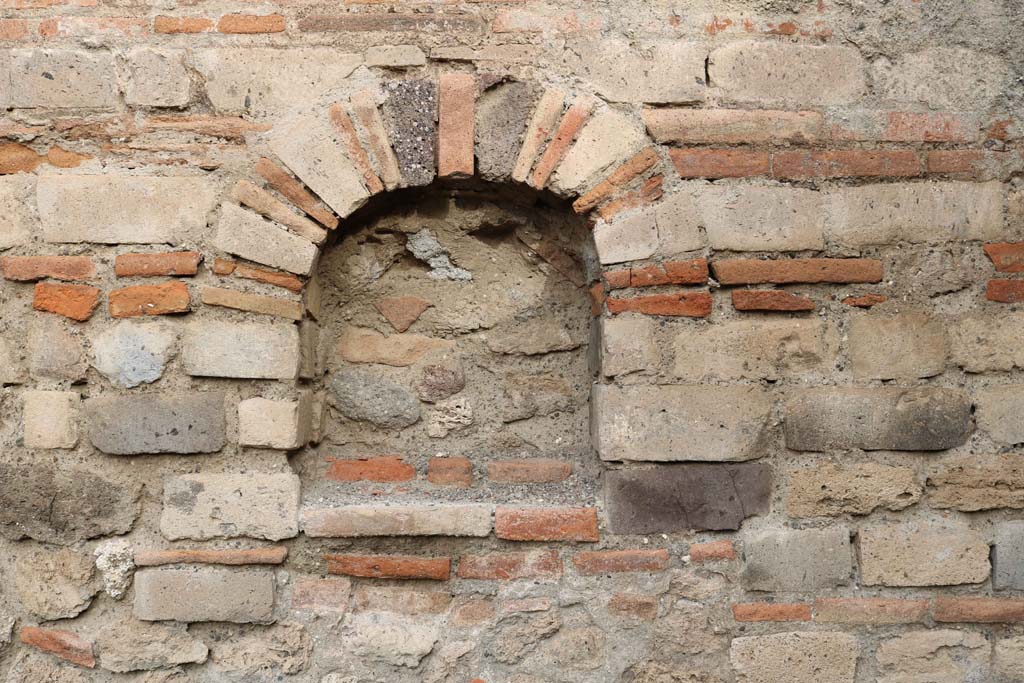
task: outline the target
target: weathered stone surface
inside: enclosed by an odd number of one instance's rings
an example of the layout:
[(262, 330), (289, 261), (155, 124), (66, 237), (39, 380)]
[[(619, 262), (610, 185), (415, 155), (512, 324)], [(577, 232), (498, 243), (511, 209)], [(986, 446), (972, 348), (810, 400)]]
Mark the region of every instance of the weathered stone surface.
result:
[(468, 281), (472, 279), (472, 273), (453, 264), (449, 249), (440, 243), (434, 233), (428, 229), (422, 229), (407, 238), (407, 249), (415, 257), (432, 268), (429, 275), (432, 279), (441, 280)]
[(592, 395), (592, 431), (595, 447), (603, 460), (636, 460), (659, 461), (685, 460), (706, 461), (739, 461), (761, 456), (772, 402), (762, 390), (755, 387), (683, 386), (631, 386), (595, 385)]
[(110, 108), (117, 105), (117, 94), (114, 55), (106, 51), (62, 50), (58, 49), (16, 49), (10, 51), (8, 69), (4, 91), (0, 93), (0, 106), (7, 108)]
[(130, 584), (135, 565), (133, 560), (134, 550), (129, 540), (124, 538), (113, 538), (98, 544), (93, 553), (96, 568), (100, 571), (104, 591), (112, 598), (118, 600), (124, 597)]
[[(677, 192), (677, 197), (686, 192), (691, 193), (696, 211), (689, 218), (694, 223), (693, 230), (702, 225), (706, 231), (708, 241), (713, 248), (736, 251), (792, 251), (824, 248), (825, 200), (822, 193), (806, 189), (783, 186), (708, 183), (696, 182), (685, 183)], [(682, 199), (677, 199), (677, 207), (681, 208)], [(685, 219), (685, 214), (676, 214)]]
[(931, 630), (908, 632), (880, 643), (876, 654), (879, 670), (878, 683), (914, 683), (920, 681), (940, 681), (944, 683), (968, 683), (987, 679), (991, 646), (983, 634), (974, 632), (948, 629), (935, 629)]
[(676, 376), (689, 380), (722, 379), (775, 379), (812, 374), (827, 374), (834, 366), (839, 343), (837, 331), (825, 321), (796, 319), (766, 319), (762, 318), (717, 322), (712, 325), (685, 325), (679, 327), (674, 341), (675, 359), (673, 368)]
[(461, 430), (473, 424), (473, 414), (472, 405), (467, 397), (454, 397), (436, 403), (433, 410), (429, 413), (426, 430), (429, 437), (434, 438), (444, 438), (451, 432)]
[(389, 132), (389, 138), (398, 161), (404, 183), (411, 186), (428, 185), (435, 177), (437, 105), (438, 101), (436, 85), (430, 80), (390, 81), (386, 87), (386, 99), (383, 106), (383, 117)]
[(866, 515), (879, 508), (894, 511), (901, 510), (918, 502), (922, 494), (922, 486), (918, 482), (912, 469), (871, 463), (848, 465), (831, 463), (794, 471), (790, 474), (787, 501), (789, 515), (796, 517), (836, 516), (845, 514)]
[(426, 64), (426, 56), (420, 48), (414, 45), (384, 45), (369, 47), (365, 54), (365, 60), (368, 66), (375, 66), (393, 68), (416, 66), (422, 66)]
[(293, 108), (297, 102), (314, 101), (323, 94), (340, 86), (361, 61), (361, 54), (339, 52), (335, 47), (303, 47), (284, 49), (246, 45), (245, 47), (199, 50), (195, 56), (195, 67), (204, 78), (207, 95), (215, 108), (224, 111), (260, 114), (283, 111)]
[(931, 47), (902, 55), (895, 63), (884, 57), (873, 63), (872, 73), (877, 91), (883, 98), (938, 109), (983, 111), (989, 107), (1005, 85), (1007, 66), (999, 56), (966, 49), (942, 47)]
[(604, 375), (610, 377), (646, 370), (655, 370), (660, 364), (660, 354), (655, 341), (656, 323), (650, 317), (625, 315), (612, 318), (602, 318), (600, 322), (600, 332), (601, 370)]
[(370, 328), (346, 327), (338, 341), (338, 353), (345, 360), (351, 363), (374, 363), (402, 367), (412, 365), (428, 353), (453, 347), (453, 343), (447, 340), (407, 333), (385, 336)]
[(492, 352), (505, 354), (538, 355), (558, 351), (570, 350), (579, 347), (579, 342), (573, 340), (569, 332), (561, 322), (554, 317), (535, 317), (524, 321), (509, 321), (498, 326), (488, 333), (486, 337), (487, 346)]
[(30, 198), (35, 192), (36, 179), (34, 175), (17, 174), (0, 177), (0, 251), (26, 242), (30, 236), (30, 228), (34, 223), (34, 203)]
[(428, 359), (421, 367), (415, 385), (415, 389), (420, 400), (430, 403), (435, 403), (455, 395), (465, 388), (465, 372), (462, 364), (458, 358), (445, 356), (441, 357), (434, 356)]
[(318, 256), (317, 246), (305, 238), (289, 232), (280, 224), (265, 220), (259, 214), (226, 202), (221, 209), (221, 215), (214, 241), (216, 247), (226, 252), (269, 266), (305, 276), (310, 274)]
[(298, 510), (300, 494), (299, 478), (292, 474), (266, 474), (249, 472), (242, 474), (189, 474), (167, 479), (164, 484), (163, 511), (160, 522), (161, 533), (170, 540), (190, 539), (197, 540), (242, 536), (272, 540), (279, 540), (296, 536), (298, 532)]
[(499, 84), (483, 92), (476, 102), (475, 149), (478, 175), (492, 181), (505, 180), (510, 177), (518, 155), (524, 134), (539, 95), (539, 88), (534, 83), (508, 82)]
[(551, 636), (561, 628), (562, 621), (556, 612), (544, 612), (537, 614), (512, 614), (502, 620), (487, 650), (488, 654), (501, 663), (511, 665), (519, 662), (536, 647), (538, 643)]
[(1024, 509), (1024, 464), (1018, 454), (997, 455), (971, 455), (943, 461), (930, 472), (926, 481), (929, 503), (932, 507), (965, 511), (976, 511), (1003, 508)]
[(948, 181), (917, 183), (885, 183), (835, 189), (829, 194), (829, 219), (827, 232), (829, 240), (843, 246), (856, 248), (904, 241), (918, 243), (940, 242), (952, 240), (990, 240), (1002, 237), (1003, 215), (1005, 202), (1001, 185), (997, 182), (977, 183)]
[(34, 379), (49, 379), (76, 382), (84, 378), (87, 371), (82, 342), (69, 328), (67, 323), (53, 316), (39, 316), (31, 321), (28, 332), (29, 354), (29, 372)]
[(344, 369), (334, 374), (330, 384), (334, 404), (342, 414), (351, 419), (370, 422), (378, 426), (391, 429), (408, 427), (419, 420), (421, 411), (419, 403), (414, 395), (403, 386), (386, 378), (364, 370), (354, 369)]
[(183, 50), (137, 48), (130, 51), (127, 56), (128, 79), (124, 98), (129, 105), (164, 107), (181, 107), (187, 105), (191, 97), (191, 79), (183, 61), (185, 54)]
[(1024, 420), (1019, 419), (1024, 413), (1024, 385), (1003, 385), (980, 388), (975, 393), (976, 418), (978, 426), (996, 441), (1005, 444), (1016, 444), (1024, 442)]
[(312, 647), (311, 640), (303, 625), (295, 622), (286, 622), (255, 631), (241, 632), (233, 628), (225, 628), (214, 635), (218, 645), (210, 656), (213, 670), (227, 672), (233, 677), (245, 676), (249, 680), (264, 680), (270, 676), (293, 675), (302, 672), (308, 665)]
[(299, 364), (299, 330), (294, 324), (231, 323), (212, 320), (196, 320), (186, 326), (181, 355), (187, 373), (194, 376), (224, 377), (262, 379), (293, 379), (297, 376)]
[(993, 588), (1000, 590), (1024, 590), (1024, 521), (1004, 521), (995, 526), (994, 542), (991, 557), (993, 565), (992, 570), (992, 578)]
[(634, 155), (648, 140), (637, 122), (614, 109), (608, 108), (596, 112), (585, 125), (553, 175), (550, 185), (554, 190), (563, 194), (578, 194), (602, 180), (616, 166)]
[(944, 325), (926, 315), (909, 313), (890, 317), (870, 315), (853, 317), (849, 333), (849, 350), (852, 367), (855, 377), (865, 379), (912, 379), (929, 377), (940, 374), (945, 370), (947, 352)]
[(45, 620), (72, 618), (84, 611), (91, 603), (96, 590), (93, 580), (93, 564), (89, 555), (65, 549), (53, 552), (40, 548), (32, 548), (19, 556), (15, 566), (14, 582), (22, 607), (40, 619)]
[[(714, 50), (710, 54), (709, 66), (711, 85), (721, 89), (728, 99), (744, 102), (795, 102), (803, 106), (810, 104), (835, 105), (855, 102), (865, 91), (864, 61), (858, 50), (851, 47), (827, 46), (802, 46), (772, 42), (734, 41)], [(826, 89), (821, 85), (826, 82), (830, 85)]]
[(613, 102), (673, 104), (700, 102), (706, 97), (704, 66), (707, 50), (702, 44), (677, 41), (656, 42), (635, 46), (621, 37), (598, 41), (589, 41), (577, 47), (578, 54), (587, 55), (578, 65), (580, 77), (594, 85), (598, 94)]
[(173, 621), (186, 622), (223, 621), (235, 623), (267, 623), (272, 621), (274, 598), (274, 576), (272, 571), (252, 570), (237, 570), (202, 567), (186, 568), (162, 568), (141, 570), (135, 574), (135, 591), (134, 614), (136, 618), (145, 621)]
[(44, 241), (58, 243), (179, 243), (193, 234), (198, 235), (206, 229), (207, 215), (212, 208), (217, 194), (217, 185), (202, 177), (166, 177), (99, 175), (40, 176), (37, 183), (37, 200)]
[(23, 393), (23, 442), (26, 447), (41, 449), (67, 449), (74, 448), (78, 441), (78, 421), (80, 397), (77, 391), (40, 391), (34, 390)]
[[(297, 176), (341, 217), (346, 217), (364, 203), (369, 196), (357, 164), (346, 154), (346, 147), (339, 137), (339, 133), (329, 120), (327, 112), (318, 109), (313, 113), (275, 127), (270, 144), (272, 150)], [(309, 150), (317, 150), (313, 155)]]
[(950, 357), (953, 363), (972, 373), (1010, 370), (1014, 368), (1024, 368), (1024, 345), (1017, 343), (1024, 333), (1024, 313), (1004, 313), (997, 317), (982, 315), (966, 315), (950, 322), (947, 328), (950, 346)]
[(1024, 635), (998, 639), (995, 644), (994, 661), (994, 673), (1003, 677), (1008, 681), (1018, 680), (1024, 678)]
[(100, 665), (104, 669), (119, 673), (154, 670), (184, 664), (205, 662), (209, 650), (204, 643), (192, 636), (182, 627), (173, 627), (149, 623), (135, 623), (124, 621), (116, 621), (107, 625), (97, 633), (95, 643)]
[(896, 388), (863, 389), (859, 388), (818, 388), (798, 391), (785, 405), (785, 435), (787, 448), (803, 451), (821, 451), (840, 449), (935, 451), (947, 449), (963, 444), (973, 428), (970, 402), (966, 395), (956, 390), (933, 388), (908, 389)]
[(749, 590), (806, 592), (829, 589), (849, 583), (852, 570), (852, 550), (849, 531), (845, 526), (838, 525), (823, 529), (789, 530), (765, 530), (748, 537), (744, 543), (744, 564), (742, 579), (744, 587)]
[(989, 547), (982, 536), (962, 524), (917, 522), (902, 524), (875, 525), (860, 529), (860, 561), (862, 582), (866, 585), (907, 586), (940, 586), (982, 582), (989, 577)]
[(598, 221), (593, 233), (597, 253), (601, 264), (605, 265), (645, 259), (653, 255), (659, 246), (659, 235), (658, 224), (652, 214), (645, 212), (616, 217), (613, 221)]
[(306, 392), (296, 401), (267, 399), (258, 397), (241, 401), (238, 406), (239, 430), (239, 445), (288, 450), (298, 449), (308, 443), (312, 435), (313, 421), (313, 402), (311, 393)]
[(44, 462), (14, 463), (0, 463), (0, 535), (13, 540), (27, 537), (46, 542), (64, 544), (100, 536), (125, 533), (130, 530), (139, 512), (138, 500), (141, 486), (115, 482), (85, 469), (63, 466), (59, 468)]
[(422, 659), (431, 652), (442, 634), (441, 624), (435, 620), (422, 618), (413, 618), (388, 612), (365, 612), (355, 615), (347, 621), (342, 637), (343, 646), (358, 656), (396, 666), (417, 667)]
[(668, 533), (691, 530), (737, 530), (746, 517), (768, 512), (771, 493), (772, 472), (768, 465), (758, 463), (727, 465), (709, 464), (660, 465), (652, 469), (632, 469), (610, 470), (605, 473), (605, 501), (609, 530), (616, 534)]
[(307, 536), (316, 537), (409, 536), (488, 536), (491, 532), (493, 507), (485, 504), (425, 506), (349, 506), (334, 508), (307, 508), (302, 511), (302, 529)]
[(783, 680), (792, 683), (854, 683), (860, 647), (856, 637), (845, 633), (827, 632), (790, 632), (767, 635), (735, 638), (732, 642), (730, 650), (730, 661), (738, 675), (737, 683), (776, 683)]
[(124, 321), (92, 337), (93, 366), (115, 385), (130, 388), (155, 381), (161, 377), (172, 354), (177, 335), (171, 326), (163, 323), (137, 323)]
[[(104, 453), (122, 455), (160, 453), (207, 453), (219, 451), (226, 444), (225, 395), (218, 392), (200, 392), (184, 395), (154, 394), (137, 394), (129, 396), (99, 396), (88, 399), (85, 404), (89, 422), (89, 438), (93, 445)], [(126, 420), (128, 414), (133, 418)]]

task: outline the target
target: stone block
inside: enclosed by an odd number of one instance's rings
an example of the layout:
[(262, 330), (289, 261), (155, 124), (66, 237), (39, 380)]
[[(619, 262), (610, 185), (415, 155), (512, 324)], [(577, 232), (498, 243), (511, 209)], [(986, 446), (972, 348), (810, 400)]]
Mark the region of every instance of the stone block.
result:
[(298, 532), (298, 512), (300, 485), (298, 477), (292, 474), (254, 473), (230, 473), (226, 474), (191, 474), (168, 478), (164, 483), (163, 510), (160, 523), (161, 533), (170, 540), (245, 537), (276, 540), (295, 537)]
[(650, 469), (620, 469), (605, 471), (605, 503), (610, 533), (618, 534), (638, 534), (671, 533), (692, 530), (737, 530), (746, 517), (768, 512), (771, 493), (772, 472), (768, 465), (757, 463), (726, 465), (708, 463), (663, 465)]
[(345, 369), (333, 374), (330, 384), (333, 403), (344, 416), (356, 421), (365, 421), (386, 429), (402, 429), (416, 423), (420, 419), (421, 411), (420, 404), (416, 397), (409, 389), (386, 377), (369, 371), (357, 369)]
[(109, 623), (99, 631), (96, 637), (96, 648), (98, 652), (100, 666), (105, 670), (121, 673), (169, 668), (184, 664), (206, 662), (209, 650), (202, 641), (188, 633), (184, 627), (172, 627), (159, 624), (126, 621)]
[(940, 461), (926, 479), (930, 504), (933, 508), (954, 509), (969, 512), (1002, 508), (1024, 509), (1024, 464), (1017, 453), (995, 455), (984, 455), (972, 454)]
[(806, 592), (825, 590), (849, 583), (852, 570), (852, 549), (849, 530), (845, 526), (836, 525), (825, 529), (785, 530), (764, 530), (746, 538), (744, 542), (742, 582), (746, 590), (769, 591)]
[(436, 128), (438, 104), (437, 88), (434, 82), (429, 80), (390, 81), (386, 87), (383, 117), (394, 152), (404, 181), (408, 186), (428, 185), (435, 177), (436, 151)]
[(934, 629), (932, 630), (907, 632), (881, 642), (876, 653), (879, 675), (877, 679), (878, 683), (906, 683), (910, 681), (941, 681), (945, 683), (969, 683), (975, 681), (988, 680), (991, 645), (982, 633), (949, 629)]
[(144, 621), (177, 621), (186, 623), (212, 621), (238, 623), (268, 623), (272, 621), (275, 587), (273, 571), (224, 569), (204, 567), (146, 569), (138, 571), (135, 575), (134, 617)]
[(0, 176), (0, 249), (8, 249), (28, 241), (35, 221), (34, 202), (29, 198), (35, 194), (36, 179), (34, 175), (17, 174)]
[(1024, 442), (1024, 420), (1019, 419), (1024, 413), (1024, 385), (1001, 385), (981, 388), (975, 393), (976, 417), (978, 426), (997, 442), (1010, 445)]
[(14, 584), (21, 606), (35, 616), (44, 620), (73, 618), (89, 607), (98, 589), (93, 580), (94, 572), (92, 558), (86, 553), (75, 552), (69, 549), (54, 551), (31, 547), (25, 549), (18, 555), (14, 573)]
[(997, 590), (1024, 590), (1024, 521), (1006, 521), (998, 523), (995, 527), (995, 539), (991, 555), (992, 563), (992, 580), (993, 588)]
[(78, 419), (80, 400), (79, 393), (72, 391), (42, 391), (34, 390), (23, 393), (23, 442), (26, 447), (38, 449), (73, 449), (78, 443)]
[(885, 57), (879, 59), (873, 64), (872, 73), (876, 91), (883, 99), (899, 103), (939, 110), (972, 111), (986, 111), (1007, 85), (1008, 66), (1000, 56), (961, 48), (930, 47), (923, 50), (903, 54), (895, 62)]
[(989, 575), (989, 546), (981, 535), (962, 524), (914, 522), (902, 524), (873, 525), (860, 530), (860, 561), (862, 582), (866, 585), (903, 586), (942, 586), (985, 582)]
[(656, 371), (660, 364), (660, 353), (656, 345), (655, 336), (657, 327), (655, 321), (648, 317), (642, 316), (624, 315), (613, 318), (603, 318), (600, 322), (600, 334), (601, 368), (604, 375), (610, 377), (646, 370)]
[(312, 537), (422, 536), (459, 536), (482, 537), (490, 535), (492, 525), (493, 506), (480, 504), (408, 506), (361, 505), (338, 507), (317, 507), (307, 508), (302, 511), (302, 527), (305, 534)]
[(1024, 680), (1024, 635), (998, 639), (995, 644), (994, 659), (994, 673), (1008, 683), (1012, 681)]
[(89, 426), (89, 438), (94, 447), (105, 453), (119, 455), (174, 453), (185, 454), (217, 452), (226, 444), (226, 431), (224, 394), (217, 392), (197, 392), (189, 394), (138, 394), (122, 396), (110, 395), (89, 398), (86, 402)]
[(107, 51), (88, 51), (53, 49), (17, 49), (9, 51), (5, 92), (0, 92), (0, 108), (84, 108), (105, 109), (117, 106), (118, 95), (116, 85), (114, 54)]
[(666, 196), (654, 205), (653, 210), (660, 253), (666, 256), (671, 256), (704, 248), (707, 242), (705, 233), (702, 227), (702, 208), (699, 199), (699, 188), (692, 184), (683, 182), (676, 191)]
[(197, 320), (186, 325), (181, 355), (186, 373), (195, 376), (259, 379), (295, 379), (298, 373), (300, 352), (298, 328), (292, 324), (235, 323), (210, 320)]
[(696, 193), (695, 202), (698, 207), (699, 225), (704, 226), (711, 248), (734, 251), (786, 251), (821, 250), (824, 246), (825, 212), (825, 198), (822, 193), (807, 189), (786, 186), (756, 185), (741, 183), (722, 184), (688, 183), (685, 187)]
[(81, 380), (85, 377), (87, 370), (82, 342), (77, 335), (73, 334), (67, 323), (53, 316), (40, 316), (30, 322), (28, 332), (29, 374), (35, 379), (47, 379), (74, 382)]
[(241, 401), (238, 406), (239, 434), (239, 445), (287, 450), (291, 450), (303, 447), (311, 439), (313, 406), (312, 393), (306, 392), (297, 400), (274, 400), (262, 398), (252, 398)]
[(368, 66), (395, 68), (421, 66), (426, 65), (426, 55), (417, 45), (376, 45), (367, 49), (365, 53), (365, 61)]
[(554, 174), (550, 185), (555, 191), (565, 195), (578, 194), (599, 182), (618, 165), (631, 157), (648, 142), (642, 128), (632, 119), (614, 109), (608, 108), (595, 112), (584, 126)]
[(849, 333), (849, 353), (854, 376), (860, 379), (913, 379), (930, 377), (941, 374), (946, 368), (947, 348), (944, 325), (924, 314), (907, 313), (894, 316), (863, 315), (852, 318)]
[(901, 510), (917, 503), (922, 495), (922, 487), (912, 469), (874, 463), (852, 464), (835, 464), (827, 463), (808, 468), (796, 470), (790, 474), (787, 501), (788, 513), (794, 517), (837, 516), (847, 514), (866, 515), (880, 508), (892, 511)]
[(824, 451), (842, 449), (928, 451), (949, 449), (964, 444), (973, 429), (970, 399), (958, 390), (935, 388), (918, 388), (910, 389), (887, 387), (874, 389), (860, 388), (818, 388), (797, 391), (784, 407), (784, 430), (787, 448), (800, 451)]
[(131, 388), (158, 380), (162, 375), (173, 351), (177, 336), (173, 327), (163, 323), (147, 323), (122, 322), (101, 332), (92, 338), (93, 365), (100, 373), (117, 386)]
[(128, 81), (125, 90), (125, 101), (131, 105), (162, 107), (182, 107), (188, 104), (191, 98), (191, 80), (184, 64), (184, 50), (178, 50), (143, 48), (137, 48), (130, 51), (127, 56)]
[(221, 250), (255, 262), (304, 276), (311, 274), (319, 254), (316, 245), (304, 238), (289, 232), (281, 225), (264, 219), (257, 214), (230, 203), (224, 203), (214, 239), (214, 245)]
[(525, 132), (539, 95), (537, 86), (531, 83), (511, 82), (499, 84), (482, 92), (477, 101), (475, 128), (475, 154), (477, 161), (477, 172), (482, 178), (492, 181), (503, 181), (510, 177), (518, 156)]
[(612, 385), (595, 385), (592, 394), (592, 431), (595, 447), (603, 460), (677, 461), (740, 461), (760, 457), (767, 434), (771, 400), (761, 388), (744, 386), (733, 387), (678, 385), (621, 387)]
[(673, 345), (675, 355), (673, 369), (676, 376), (691, 381), (711, 379), (777, 379), (829, 374), (834, 368), (839, 342), (837, 330), (824, 320), (747, 318), (742, 320), (722, 321), (709, 325), (682, 325), (677, 328)]
[(737, 675), (737, 683), (777, 683), (784, 680), (790, 683), (854, 683), (860, 650), (858, 639), (852, 634), (822, 631), (818, 632), (792, 632), (734, 638), (730, 648), (730, 660)]
[(593, 231), (597, 254), (601, 264), (605, 265), (645, 259), (653, 255), (659, 247), (659, 236), (658, 225), (654, 216), (649, 211), (616, 217), (613, 221), (598, 221)]
[(597, 93), (612, 102), (667, 104), (694, 103), (703, 101), (706, 96), (704, 65), (708, 50), (701, 44), (678, 41), (660, 41), (636, 45), (624, 39), (613, 38), (597, 41), (587, 41), (575, 46), (574, 52), (583, 57), (577, 68), (579, 76), (593, 85)]
[(216, 184), (203, 177), (176, 177), (89, 175), (40, 176), (37, 182), (37, 201), (44, 241), (55, 243), (178, 243), (205, 235), (208, 214), (213, 206), (217, 192)]
[(756, 103), (791, 103), (797, 106), (820, 105), (838, 105), (856, 102), (864, 94), (866, 86), (864, 62), (859, 50), (851, 47), (798, 45), (790, 43), (759, 41), (734, 41), (712, 51), (708, 65), (711, 85), (719, 89), (727, 100)]

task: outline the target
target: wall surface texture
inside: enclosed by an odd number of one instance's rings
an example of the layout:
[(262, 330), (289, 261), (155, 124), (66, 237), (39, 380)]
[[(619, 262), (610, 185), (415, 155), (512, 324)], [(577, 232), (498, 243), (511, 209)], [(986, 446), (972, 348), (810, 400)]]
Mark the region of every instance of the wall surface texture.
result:
[(27, 683), (1020, 683), (1024, 675), (1024, 2), (1013, 0), (0, 0), (0, 682)]

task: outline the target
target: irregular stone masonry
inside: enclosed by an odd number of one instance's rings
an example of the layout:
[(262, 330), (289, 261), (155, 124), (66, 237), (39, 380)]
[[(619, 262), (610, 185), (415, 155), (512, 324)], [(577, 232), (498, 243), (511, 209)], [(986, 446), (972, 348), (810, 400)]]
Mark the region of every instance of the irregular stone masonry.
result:
[(0, 2), (0, 267), (4, 280), (0, 370), (7, 410), (0, 431), (0, 543), (14, 579), (0, 589), (0, 681), (102, 681), (117, 673), (156, 679), (538, 683), (1018, 681), (1024, 676), (1024, 571), (1024, 469), (1019, 465), (1024, 277), (1023, 78), (1012, 31), (1024, 18), (1016, 2), (878, 8), (742, 2), (668, 13), (657, 3), (355, 2), (312, 10), (283, 1), (230, 10), (204, 2), (98, 8), (88, 0)]

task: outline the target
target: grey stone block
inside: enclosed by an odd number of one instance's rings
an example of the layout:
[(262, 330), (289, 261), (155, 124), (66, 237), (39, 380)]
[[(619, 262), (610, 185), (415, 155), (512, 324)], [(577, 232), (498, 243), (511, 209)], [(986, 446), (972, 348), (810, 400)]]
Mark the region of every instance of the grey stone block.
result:
[(484, 91), (477, 100), (475, 153), (477, 158), (478, 174), (488, 180), (505, 180), (510, 177), (518, 156), (523, 137), (539, 93), (539, 88), (533, 83), (512, 82), (502, 83)]
[(428, 185), (435, 177), (436, 153), (437, 89), (433, 81), (421, 80), (391, 82), (387, 84), (387, 98), (383, 106), (383, 117), (405, 184), (412, 186)]
[(410, 390), (386, 378), (367, 371), (355, 369), (348, 369), (335, 373), (330, 384), (334, 404), (342, 414), (351, 419), (370, 422), (380, 427), (392, 429), (408, 427), (419, 420), (421, 412), (419, 402)]
[(149, 394), (125, 396), (101, 396), (86, 400), (90, 440), (94, 446), (105, 453), (122, 455), (166, 453), (207, 453), (219, 451), (226, 442), (224, 394), (211, 392), (180, 395)]
[(194, 622), (214, 621), (240, 623), (268, 623), (273, 621), (274, 587), (274, 575), (272, 571), (249, 570), (234, 570), (204, 567), (146, 569), (135, 573), (134, 617), (144, 621), (165, 621)]
[(744, 565), (742, 573), (742, 583), (747, 590), (807, 592), (832, 588), (849, 583), (852, 566), (852, 556), (849, 532), (845, 526), (837, 526), (824, 529), (792, 530), (767, 530), (756, 534), (744, 541)]
[(992, 553), (993, 568), (992, 573), (993, 587), (998, 590), (1024, 590), (1024, 521), (1011, 521), (999, 523), (995, 529), (995, 541)]

